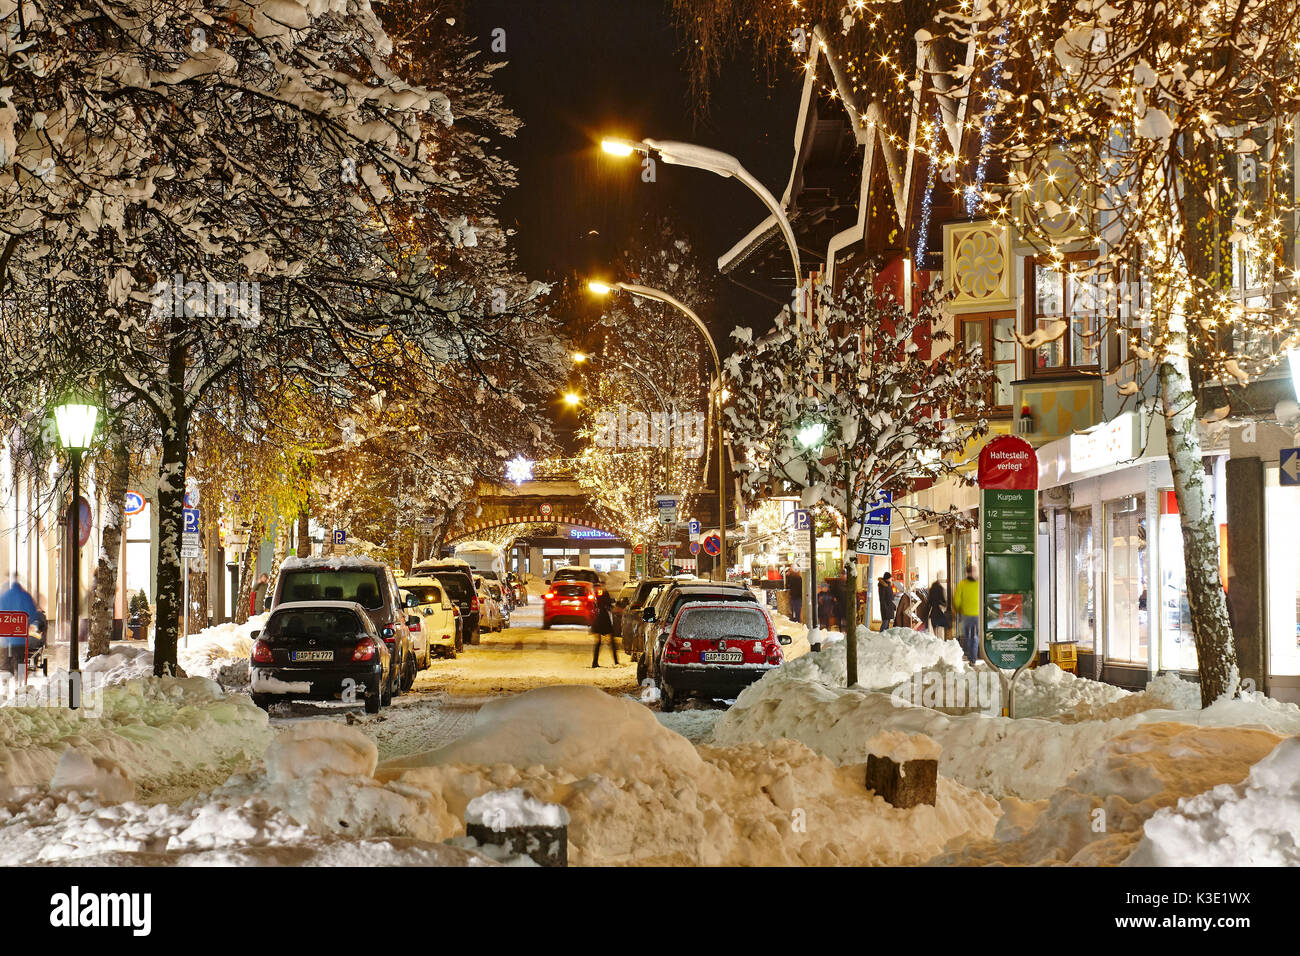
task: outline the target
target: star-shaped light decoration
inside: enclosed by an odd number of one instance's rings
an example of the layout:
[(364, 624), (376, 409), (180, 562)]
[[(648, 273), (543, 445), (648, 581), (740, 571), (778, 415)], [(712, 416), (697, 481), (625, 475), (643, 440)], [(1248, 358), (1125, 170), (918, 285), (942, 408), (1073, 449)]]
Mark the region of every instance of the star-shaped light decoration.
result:
[(517, 485), (533, 479), (534, 462), (521, 455), (517, 455), (505, 464), (505, 477)]

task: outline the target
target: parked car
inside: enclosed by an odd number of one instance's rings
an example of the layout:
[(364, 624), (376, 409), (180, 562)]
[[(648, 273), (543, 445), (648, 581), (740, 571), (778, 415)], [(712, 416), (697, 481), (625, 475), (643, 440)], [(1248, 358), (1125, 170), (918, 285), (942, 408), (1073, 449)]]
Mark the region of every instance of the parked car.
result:
[(453, 658), (463, 649), (462, 624), (458, 608), (451, 602), (439, 579), (431, 577), (410, 577), (401, 579), (407, 607), (419, 620), (418, 627), (412, 628), (417, 655), (422, 661), (421, 668), (427, 668), (434, 655)]
[(551, 586), (543, 596), (542, 628), (547, 629), (557, 623), (580, 624), (590, 627), (594, 622), (596, 611), (595, 603), (596, 595), (595, 586), (586, 581), (567, 580)]
[(263, 629), (253, 632), (254, 643), (250, 655), (251, 695), (254, 703), (266, 710), (277, 700), (350, 698), (361, 700), (368, 713), (377, 713), (399, 690), (400, 678), (388, 643), (376, 629), (369, 609), (354, 601), (310, 601), (282, 603), (273, 609)]
[(583, 566), (565, 566), (556, 570), (548, 582), (551, 586), (562, 581), (584, 581), (590, 583), (593, 587), (594, 592), (598, 595), (604, 590), (605, 578), (601, 573), (592, 568)]
[(683, 605), (674, 618), (662, 648), (658, 679), (661, 709), (669, 713), (682, 701), (691, 697), (734, 699), (746, 687), (783, 663), (782, 645), (790, 643), (789, 636), (778, 636), (769, 613), (757, 600), (715, 602), (690, 602)]
[(623, 612), (617, 628), (621, 636), (623, 649), (634, 661), (641, 652), (640, 638), (643, 624), (642, 615), (644, 608), (654, 600), (665, 586), (670, 583), (670, 579), (656, 578), (636, 582), (634, 592)]
[(511, 588), (515, 597), (515, 602), (517, 606), (524, 606), (528, 604), (528, 592), (525, 584), (521, 577), (513, 572), (507, 573), (507, 583)]
[(416, 656), (411, 642), (410, 624), (415, 618), (407, 613), (392, 571), (383, 563), (370, 558), (321, 556), (312, 558), (286, 558), (277, 579), (272, 609), (286, 603), (330, 601), (355, 602), (363, 607), (393, 657), (393, 668), (398, 677), (398, 692), (405, 692), (413, 685), (417, 671)]
[(459, 608), (462, 621), (464, 643), (475, 645), (480, 642), (480, 610), (476, 587), (473, 580), (473, 572), (466, 560), (447, 558), (416, 563), (412, 571), (412, 576), (428, 577), (433, 576), (440, 580), (453, 603)]
[(489, 632), (502, 630), (508, 623), (508, 618), (499, 601), (492, 591), (492, 585), (480, 576), (475, 575), (476, 591), (479, 602), (481, 627)]
[(514, 593), (512, 589), (502, 581), (490, 578), (485, 575), (484, 581), (493, 597), (497, 601), (508, 620), (509, 616), (513, 611), (515, 606)]
[(713, 602), (736, 602), (757, 603), (757, 599), (750, 589), (738, 583), (717, 582), (694, 579), (679, 579), (669, 582), (656, 597), (654, 603), (643, 608), (644, 625), (640, 633), (641, 651), (638, 657), (637, 680), (642, 681), (648, 676), (658, 677), (657, 665), (661, 657), (662, 648), (674, 620), (683, 606), (690, 603)]
[(616, 634), (621, 634), (622, 630), (621, 625), (626, 610), (638, 586), (634, 583), (623, 585), (614, 595), (611, 608), (611, 614), (614, 632)]

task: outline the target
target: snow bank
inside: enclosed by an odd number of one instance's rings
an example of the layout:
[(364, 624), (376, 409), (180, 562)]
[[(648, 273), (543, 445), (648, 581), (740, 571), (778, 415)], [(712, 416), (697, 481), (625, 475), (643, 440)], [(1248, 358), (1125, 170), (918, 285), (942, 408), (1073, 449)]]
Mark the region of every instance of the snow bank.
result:
[[(1240, 863), (1247, 860), (1230, 852), (1217, 859), (1200, 855), (1206, 848), (1199, 836), (1187, 840), (1185, 824), (1172, 822), (1154, 830), (1167, 840), (1141, 857), (1133, 853), (1145, 829), (1158, 820), (1173, 820), (1167, 808), (1194, 794), (1216, 787), (1215, 793), (1236, 794), (1238, 784), (1254, 764), (1276, 747), (1279, 737), (1266, 731), (1238, 728), (1203, 728), (1174, 723), (1155, 723), (1129, 730), (1105, 742), (1086, 764), (1047, 799), (1030, 805), (1013, 799), (1006, 802), (1007, 813), (999, 823), (994, 840), (969, 845), (930, 862), (942, 865), (1002, 864), (1011, 865), (1043, 864), (1112, 865), (1123, 863), (1207, 862)], [(1219, 802), (1197, 797), (1195, 816), (1201, 818)], [(1283, 822), (1269, 836), (1275, 843), (1287, 833)], [(1267, 801), (1275, 806), (1286, 799), (1280, 790)], [(1216, 830), (1225, 824), (1201, 819)]]
[[(250, 683), (249, 662), (252, 646), (251, 632), (262, 629), (269, 614), (251, 617), (246, 624), (223, 623), (200, 631), (182, 640), (177, 655), (177, 663), (187, 677), (203, 677), (214, 681), (230, 692), (248, 692)], [(94, 675), (93, 681), (100, 685), (113, 685), (144, 677), (152, 677), (154, 669), (154, 652), (143, 644), (117, 644), (110, 647), (110, 653), (89, 658), (82, 667), (83, 674)], [(87, 687), (93, 679), (87, 677)]]
[(444, 823), (460, 833), (459, 820), (478, 796), (503, 789), (520, 789), (543, 803), (560, 804), (569, 814), (570, 861), (582, 865), (809, 865), (919, 863), (939, 852), (952, 839), (991, 837), (999, 810), (994, 800), (941, 778), (937, 805), (900, 811), (866, 790), (864, 765), (840, 767), (793, 740), (733, 748), (695, 747), (660, 724), (646, 708), (628, 697), (613, 697), (591, 687), (555, 687), (535, 690), (485, 705), (471, 733), (436, 752), (381, 763), (377, 777), (406, 793), (427, 792), (430, 806), (445, 806)]
[(1291, 737), (1278, 743), (1271, 753), (1255, 765), (1241, 784), (1221, 783), (1205, 793), (1179, 800), (1177, 806), (1161, 809), (1145, 823), (1142, 839), (1125, 864), (1141, 866), (1300, 866), (1300, 737)]
[[(841, 765), (866, 760), (866, 742), (883, 730), (926, 734), (943, 747), (938, 770), (960, 784), (995, 796), (1037, 800), (1049, 797), (1111, 739), (1143, 724), (1170, 721), (1212, 727), (1257, 727), (1278, 734), (1300, 733), (1300, 708), (1256, 695), (1217, 703), (1203, 710), (1196, 706), (1176, 709), (1169, 704), (1188, 704), (1190, 686), (1176, 678), (1159, 678), (1143, 693), (1115, 697), (1092, 682), (1049, 670), (1028, 697), (1053, 719), (1019, 717), (1014, 720), (982, 713), (944, 713), (932, 708), (913, 705), (905, 693), (915, 672), (957, 677), (982, 674), (960, 661), (955, 644), (905, 629), (891, 629), (882, 635), (859, 630), (860, 688), (844, 688), (843, 646), (833, 646), (775, 670), (747, 688), (716, 724), (710, 743), (727, 747), (792, 738)], [(892, 682), (900, 692), (866, 691), (862, 686), (888, 687)]]
[(570, 821), (569, 813), (560, 805), (544, 803), (533, 798), (519, 787), (515, 789), (492, 791), (476, 797), (469, 802), (466, 809), (466, 823), (482, 825), (499, 832), (508, 828), (534, 826), (555, 827), (566, 826)]
[(351, 775), (372, 776), (378, 761), (377, 745), (370, 737), (346, 724), (322, 720), (300, 722), (283, 731), (267, 749), (264, 758), (268, 778), (273, 782), (283, 782), (301, 779), (323, 771)]
[[(218, 685), (204, 678), (163, 678), (145, 677), (103, 689), (99, 717), (89, 708), (77, 711), (56, 707), (0, 707), (0, 770), (12, 786), (50, 785), (68, 748), (73, 748), (92, 764), (98, 759), (113, 761), (134, 784), (147, 790), (196, 772), (212, 772), (261, 755), (271, 737), (266, 715), (245, 697), (227, 697)], [(84, 760), (78, 772), (90, 773)], [(73, 763), (64, 769), (65, 775), (73, 773)]]

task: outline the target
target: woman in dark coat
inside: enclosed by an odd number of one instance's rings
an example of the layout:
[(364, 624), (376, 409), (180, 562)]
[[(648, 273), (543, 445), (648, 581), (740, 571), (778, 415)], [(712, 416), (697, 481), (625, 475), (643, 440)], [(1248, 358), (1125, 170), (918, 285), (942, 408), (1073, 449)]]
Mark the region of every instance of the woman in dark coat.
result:
[(591, 631), (595, 636), (592, 668), (600, 667), (598, 661), (603, 639), (608, 636), (611, 652), (615, 666), (619, 666), (616, 638), (613, 632), (613, 624), (611, 611), (612, 601), (608, 590), (603, 589), (596, 599), (596, 612)]
[(946, 630), (951, 627), (951, 621), (945, 571), (940, 570), (930, 588), (929, 595), (929, 619), (932, 631), (939, 638), (944, 638)]

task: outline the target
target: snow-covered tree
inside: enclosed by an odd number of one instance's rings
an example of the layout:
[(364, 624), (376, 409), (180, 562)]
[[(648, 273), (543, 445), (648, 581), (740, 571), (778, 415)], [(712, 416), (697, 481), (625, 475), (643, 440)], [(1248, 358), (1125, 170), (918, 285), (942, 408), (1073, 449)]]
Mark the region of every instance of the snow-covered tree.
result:
[[(338, 383), (383, 385), (396, 367), (436, 384), (437, 369), (456, 366), (474, 387), (509, 397), (519, 373), (526, 386), (555, 367), (539, 287), (503, 270), (505, 253), (464, 263), (444, 252), (491, 247), (492, 223), (478, 229), (480, 206), (500, 182), (473, 186), (474, 170), (487, 168), (485, 133), (460, 140), (475, 156), (461, 168), (457, 155), (433, 153), (436, 127), (453, 127), (456, 107), (446, 93), (410, 84), (391, 69), (392, 46), (367, 0), (328, 4), (275, 0), (109, 0), (91, 5), (30, 0), (0, 7), (6, 74), (0, 85), (0, 286), (19, 303), (6, 360), (51, 400), (55, 370), (72, 369), (82, 385), (128, 397), (152, 419), (158, 448), (159, 563), (156, 664), (159, 674), (174, 666), (181, 591), (178, 545), (191, 430), (211, 389), (229, 378), (254, 391), (289, 380), (327, 396)], [(49, 344), (54, 341), (74, 344), (69, 361)]]

